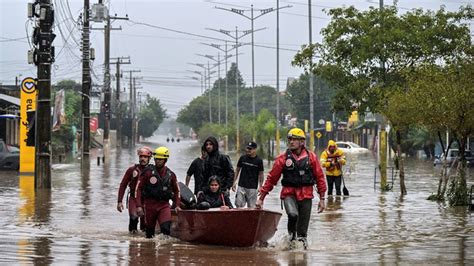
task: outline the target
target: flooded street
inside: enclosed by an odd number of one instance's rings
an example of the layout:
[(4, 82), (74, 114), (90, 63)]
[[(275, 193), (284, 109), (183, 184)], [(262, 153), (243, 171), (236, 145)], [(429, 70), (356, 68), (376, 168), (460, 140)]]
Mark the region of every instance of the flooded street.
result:
[[(327, 199), (327, 210), (317, 215), (317, 207), (313, 208), (309, 233), (309, 250), (286, 251), (286, 214), (282, 215), (276, 235), (271, 239), (269, 248), (234, 248), (191, 244), (174, 239), (160, 239), (146, 240), (143, 235), (133, 236), (128, 235), (128, 214), (117, 212), (116, 207), (118, 187), (126, 168), (137, 161), (135, 150), (124, 149), (111, 152), (110, 162), (98, 166), (96, 162), (101, 151), (94, 150), (91, 156), (90, 174), (81, 175), (79, 162), (54, 165), (51, 191), (34, 191), (34, 177), (19, 176), (16, 172), (0, 171), (0, 263), (77, 264), (121, 264), (142, 263), (162, 265), (171, 264), (216, 264), (307, 265), (336, 263), (419, 264), (474, 264), (474, 215), (465, 208), (451, 208), (425, 199), (437, 189), (439, 169), (433, 167), (432, 163), (411, 159), (406, 161), (406, 183), (408, 195), (403, 198), (399, 197), (399, 184), (397, 178), (392, 191), (380, 193), (378, 183), (375, 191), (373, 180), (376, 163), (371, 154), (351, 157), (350, 168), (345, 177), (346, 186), (351, 193), (351, 197)], [(164, 135), (150, 139), (150, 146), (155, 147), (164, 144), (170, 148), (171, 155), (168, 165), (177, 175), (179, 180), (184, 182), (187, 167), (199, 153), (199, 143), (188, 141), (166, 144)], [(278, 185), (265, 201), (265, 208), (281, 212)], [(474, 178), (471, 169), (468, 185), (474, 184)], [(233, 157), (234, 164), (238, 161)]]

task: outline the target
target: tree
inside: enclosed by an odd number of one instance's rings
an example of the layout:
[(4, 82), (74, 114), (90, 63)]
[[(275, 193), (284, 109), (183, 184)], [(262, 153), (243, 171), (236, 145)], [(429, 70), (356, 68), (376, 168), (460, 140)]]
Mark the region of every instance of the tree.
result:
[[(465, 152), (468, 137), (474, 132), (474, 81), (472, 77), (474, 76), (474, 67), (473, 58), (472, 56), (463, 60), (449, 64), (445, 66), (440, 66), (432, 64), (421, 67), (415, 72), (408, 74), (409, 80), (410, 90), (407, 96), (417, 102), (417, 106), (421, 106), (426, 108), (419, 108), (416, 113), (416, 118), (423, 125), (433, 131), (443, 131), (448, 130), (455, 138), (458, 143), (460, 154), (460, 161), (457, 168), (457, 174), (451, 181), (450, 187), (448, 193), (448, 200), (451, 205), (466, 205), (468, 198), (465, 169), (466, 165)], [(447, 176), (443, 176), (444, 170), (440, 178), (437, 199), (443, 199), (446, 190)], [(442, 183), (444, 183), (444, 187), (440, 188)]]
[[(53, 154), (59, 154), (69, 152), (72, 148), (70, 144), (72, 143), (75, 137), (73, 133), (72, 127), (81, 128), (81, 116), (76, 114), (81, 114), (81, 108), (82, 98), (78, 91), (81, 87), (81, 84), (76, 82), (72, 80), (62, 80), (52, 87), (55, 93), (63, 88), (65, 91), (65, 107), (66, 123), (62, 125), (60, 129), (57, 131), (52, 132), (52, 146)], [(54, 97), (52, 101), (54, 104)]]
[[(443, 8), (436, 12), (417, 9), (399, 15), (395, 7), (380, 10), (372, 8), (367, 11), (359, 11), (353, 7), (332, 9), (328, 12), (332, 19), (328, 26), (322, 30), (324, 39), (323, 43), (304, 47), (295, 57), (293, 63), (322, 76), (330, 85), (336, 88), (336, 102), (340, 103), (337, 108), (348, 110), (356, 103), (360, 106), (361, 114), (367, 109), (373, 112), (380, 112), (389, 118), (397, 133), (397, 146), (401, 141), (401, 131), (405, 129), (407, 125), (406, 117), (392, 113), (411, 108), (405, 105), (400, 100), (408, 90), (407, 81), (403, 73), (414, 71), (423, 64), (445, 63), (454, 62), (473, 53), (468, 26), (459, 23), (464, 19), (469, 19), (474, 16), (471, 7), (463, 7), (457, 12), (447, 12)], [(402, 194), (406, 193), (403, 177), (403, 162), (400, 172), (400, 186)], [(316, 53), (320, 54), (321, 60), (315, 64), (311, 64), (311, 60)], [(397, 158), (401, 158), (399, 149)]]
[[(309, 93), (309, 75), (307, 74), (301, 74), (300, 77), (290, 84), (287, 90), (285, 97), (291, 106), (291, 110), (298, 119), (300, 121), (309, 120), (309, 108), (310, 104)], [(313, 77), (314, 92), (314, 104), (315, 122), (321, 119), (326, 120), (332, 120), (333, 106), (331, 103), (333, 99), (335, 91), (333, 88), (329, 87), (327, 83), (323, 81), (319, 76)]]
[[(246, 88), (240, 73), (240, 72), (233, 63), (225, 77), (215, 81), (210, 91), (207, 91), (202, 95), (195, 98), (179, 112), (177, 121), (187, 125), (198, 131), (204, 124), (209, 122), (209, 93), (211, 93), (212, 106), (211, 111), (213, 122), (217, 122), (218, 112), (218, 95), (219, 81), (221, 84), (221, 124), (225, 123), (225, 93), (224, 88), (225, 80), (228, 79), (228, 109), (229, 115), (228, 120), (230, 124), (234, 123), (236, 115), (236, 84), (235, 77), (239, 76), (239, 113), (242, 115), (252, 113), (252, 88)], [(276, 112), (276, 89), (265, 85), (255, 86), (256, 112), (259, 112), (264, 109), (268, 109), (272, 112)], [(281, 97), (280, 112), (283, 113), (287, 112), (289, 104), (285, 98)]]
[(144, 106), (138, 115), (138, 134), (141, 136), (146, 138), (152, 136), (154, 132), (155, 132), (166, 117), (166, 110), (160, 103), (159, 99), (152, 97), (148, 95)]

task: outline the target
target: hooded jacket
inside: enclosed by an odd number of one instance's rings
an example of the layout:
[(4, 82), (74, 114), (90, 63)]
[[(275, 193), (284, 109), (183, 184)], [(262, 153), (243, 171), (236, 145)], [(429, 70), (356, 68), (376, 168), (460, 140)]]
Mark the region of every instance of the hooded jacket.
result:
[[(342, 150), (338, 149), (336, 142), (332, 140), (329, 140), (328, 144), (327, 149), (323, 151), (320, 157), (320, 162), (322, 166), (326, 169), (326, 175), (329, 176), (341, 176), (342, 174), (342, 166), (346, 164), (345, 156)], [(331, 146), (335, 146), (336, 150), (332, 154), (329, 150), (330, 145)]]
[[(205, 158), (204, 163), (203, 178), (202, 183), (206, 184), (211, 176), (215, 175), (221, 178), (222, 188), (227, 190), (231, 188), (233, 184), (234, 174), (234, 170), (230, 158), (226, 155), (220, 153), (217, 138), (210, 136), (205, 140), (203, 144), (202, 149), (206, 151), (208, 156)], [(205, 145), (209, 140), (213, 145), (213, 151), (207, 152)]]
[(199, 194), (197, 202), (198, 204), (202, 202), (207, 202), (210, 204), (210, 208), (217, 208), (225, 205), (232, 209), (233, 207), (229, 197), (224, 194), (220, 189), (216, 192), (215, 193), (211, 191), (209, 187), (207, 187)]

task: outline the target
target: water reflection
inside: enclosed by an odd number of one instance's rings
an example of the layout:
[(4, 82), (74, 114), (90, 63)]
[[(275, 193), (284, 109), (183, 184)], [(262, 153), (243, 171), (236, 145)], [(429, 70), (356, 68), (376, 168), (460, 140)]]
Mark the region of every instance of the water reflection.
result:
[[(309, 229), (310, 250), (287, 251), (286, 213), (282, 216), (276, 235), (270, 242), (270, 247), (241, 249), (188, 244), (178, 240), (146, 239), (142, 236), (129, 236), (127, 230), (128, 214), (116, 212), (117, 189), (125, 170), (137, 160), (134, 149), (111, 149), (109, 157), (110, 161), (100, 165), (96, 163), (97, 150), (91, 150), (91, 163), (82, 168), (79, 160), (70, 164), (53, 165), (52, 190), (34, 191), (34, 177), (23, 177), (11, 172), (0, 172), (0, 225), (0, 263), (49, 264), (212, 264), (312, 265), (319, 264), (467, 264), (474, 265), (474, 241), (472, 237), (474, 229), (474, 220), (466, 208), (452, 208), (425, 199), (437, 189), (438, 171), (428, 162), (406, 159), (406, 182), (409, 194), (400, 198), (397, 179), (393, 191), (383, 193), (373, 189), (373, 173), (376, 163), (371, 155), (358, 155), (351, 158), (350, 169), (345, 176), (345, 182), (351, 197), (335, 197), (328, 199), (326, 212), (318, 214), (315, 199)], [(172, 155), (168, 163), (179, 178), (183, 182), (188, 165), (199, 154), (199, 143), (184, 141), (178, 143), (166, 143)], [(282, 212), (279, 197), (280, 183), (265, 201), (265, 208)], [(158, 137), (146, 144), (154, 148), (158, 147), (165, 140)], [(468, 184), (474, 183), (474, 176), (468, 176)]]
[(31, 257), (36, 257), (35, 263), (43, 264), (50, 264), (52, 260), (51, 251), (51, 245), (52, 241), (49, 233), (39, 233), (50, 223), (51, 203), (51, 189), (41, 189), (35, 190), (34, 180), (34, 176), (19, 176), (19, 197), (22, 201), (21, 205), (18, 208), (18, 233), (22, 236), (17, 240), (18, 252), (18, 257), (23, 261), (27, 261), (26, 258)]
[(91, 191), (90, 182), (90, 162), (82, 162), (81, 167), (81, 189), (80, 193), (81, 197), (81, 206), (82, 204), (80, 218), (85, 219), (89, 218), (90, 208), (90, 201), (91, 194), (90, 196)]

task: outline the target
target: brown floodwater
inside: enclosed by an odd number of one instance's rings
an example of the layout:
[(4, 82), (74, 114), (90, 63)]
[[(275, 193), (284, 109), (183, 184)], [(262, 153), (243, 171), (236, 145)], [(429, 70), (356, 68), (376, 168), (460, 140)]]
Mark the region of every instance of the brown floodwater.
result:
[[(327, 200), (327, 209), (319, 215), (314, 206), (310, 224), (308, 250), (287, 250), (286, 226), (287, 218), (284, 213), (276, 233), (266, 248), (237, 248), (192, 244), (174, 239), (156, 238), (148, 241), (143, 235), (133, 236), (128, 235), (128, 214), (117, 212), (116, 207), (118, 186), (126, 168), (136, 161), (135, 150), (122, 149), (118, 151), (112, 149), (109, 161), (98, 166), (95, 160), (103, 151), (92, 150), (90, 171), (82, 174), (79, 160), (74, 160), (69, 164), (53, 164), (52, 190), (34, 191), (34, 177), (19, 176), (17, 172), (0, 171), (0, 264), (22, 263), (57, 264), (233, 264), (271, 265), (358, 264), (474, 264), (474, 216), (465, 207), (453, 208), (425, 199), (436, 190), (439, 170), (427, 161), (406, 159), (406, 183), (408, 195), (400, 197), (398, 178), (391, 192), (380, 192), (378, 186), (374, 189), (374, 169), (377, 163), (371, 154), (350, 156), (350, 162), (346, 169), (345, 182), (352, 196)], [(152, 148), (165, 143), (170, 149), (171, 155), (168, 165), (178, 176), (179, 181), (184, 181), (186, 168), (199, 153), (198, 143), (190, 141), (166, 143), (164, 135), (150, 139)], [(280, 189), (278, 185), (265, 201), (265, 208), (282, 212), (279, 197)], [(471, 168), (468, 184), (474, 184), (474, 179)]]

